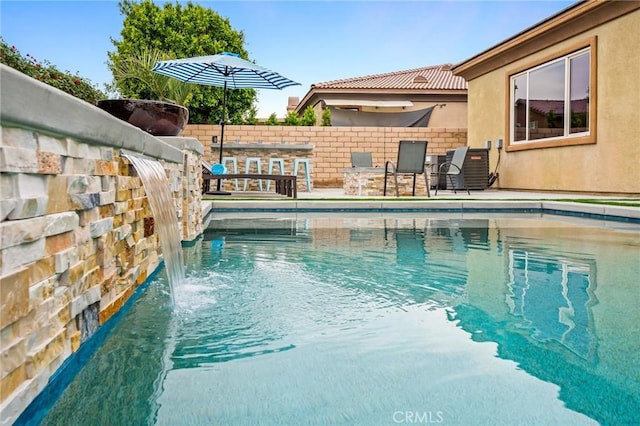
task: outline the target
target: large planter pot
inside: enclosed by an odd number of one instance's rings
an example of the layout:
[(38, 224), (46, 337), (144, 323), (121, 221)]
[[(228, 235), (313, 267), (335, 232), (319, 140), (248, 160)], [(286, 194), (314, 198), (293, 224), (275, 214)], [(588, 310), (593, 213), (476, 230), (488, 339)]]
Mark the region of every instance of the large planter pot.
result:
[(149, 100), (125, 99), (110, 99), (98, 101), (97, 106), (114, 116), (135, 126), (155, 136), (176, 136), (180, 134), (188, 122), (189, 112), (186, 107), (168, 102)]

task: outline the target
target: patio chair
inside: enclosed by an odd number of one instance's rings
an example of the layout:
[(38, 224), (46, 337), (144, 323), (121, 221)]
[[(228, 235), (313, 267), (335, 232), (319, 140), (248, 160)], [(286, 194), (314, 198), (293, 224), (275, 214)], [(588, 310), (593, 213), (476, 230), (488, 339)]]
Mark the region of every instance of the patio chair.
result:
[[(464, 187), (470, 196), (470, 193), (468, 187), (462, 174), (462, 170), (468, 149), (468, 146), (456, 148), (453, 154), (451, 161), (439, 165), (437, 182), (440, 182), (440, 177), (444, 172), (445, 179), (448, 178), (454, 193), (456, 193), (456, 184), (453, 179), (454, 176), (459, 177), (458, 181), (462, 181)], [(438, 187), (440, 185), (436, 185), (436, 190), (435, 195), (437, 195)]]
[(386, 196), (387, 180), (389, 175), (393, 175), (395, 184), (396, 196), (399, 197), (398, 174), (413, 174), (413, 182), (412, 195), (415, 196), (416, 176), (419, 174), (423, 174), (425, 178), (425, 183), (427, 195), (430, 198), (430, 190), (428, 180), (428, 176), (425, 169), (425, 164), (428, 141), (415, 141), (401, 140), (399, 143), (397, 163), (389, 161), (385, 162), (385, 169), (383, 195)]
[(351, 152), (351, 159), (352, 167), (373, 167), (372, 156), (371, 152)]

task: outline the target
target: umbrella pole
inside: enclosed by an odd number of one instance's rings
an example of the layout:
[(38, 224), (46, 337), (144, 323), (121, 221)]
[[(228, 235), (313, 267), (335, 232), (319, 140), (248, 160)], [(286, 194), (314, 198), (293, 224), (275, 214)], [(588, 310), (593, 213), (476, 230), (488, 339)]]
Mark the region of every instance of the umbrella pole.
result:
[[(226, 102), (227, 84), (226, 79), (224, 83), (223, 96), (222, 121), (221, 122), (221, 133), (219, 153), (219, 164), (222, 164), (223, 160), (223, 151), (224, 133), (226, 110)], [(217, 195), (230, 195), (230, 193), (225, 191), (221, 191), (222, 179), (217, 179)]]
[[(224, 118), (221, 124), (221, 136), (219, 154), (219, 164), (222, 164), (223, 158), (222, 148), (223, 144), (224, 132), (224, 128), (225, 124), (224, 123)], [(220, 192), (221, 190), (221, 184), (222, 180), (218, 178), (217, 187), (217, 191)]]

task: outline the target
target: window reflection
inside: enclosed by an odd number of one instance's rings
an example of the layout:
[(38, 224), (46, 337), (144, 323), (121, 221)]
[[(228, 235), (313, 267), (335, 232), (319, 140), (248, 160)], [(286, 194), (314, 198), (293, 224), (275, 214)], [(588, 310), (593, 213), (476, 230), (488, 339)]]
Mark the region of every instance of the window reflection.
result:
[(565, 87), (564, 82), (565, 66), (564, 61), (558, 61), (531, 72), (529, 80), (529, 139), (533, 140), (545, 138), (563, 136), (564, 132), (564, 112), (565, 108), (564, 97)]
[(584, 54), (570, 59), (570, 112), (571, 116), (570, 125), (570, 133), (580, 133), (589, 131), (589, 89), (590, 59), (589, 54)]
[(530, 331), (530, 337), (540, 342), (555, 341), (586, 360), (593, 361), (595, 354), (595, 340), (591, 308), (595, 301), (593, 291), (595, 287), (593, 266), (587, 262), (574, 259), (564, 258), (560, 259), (542, 254), (525, 250), (509, 249), (509, 290), (506, 300), (510, 312), (518, 322), (518, 328)]

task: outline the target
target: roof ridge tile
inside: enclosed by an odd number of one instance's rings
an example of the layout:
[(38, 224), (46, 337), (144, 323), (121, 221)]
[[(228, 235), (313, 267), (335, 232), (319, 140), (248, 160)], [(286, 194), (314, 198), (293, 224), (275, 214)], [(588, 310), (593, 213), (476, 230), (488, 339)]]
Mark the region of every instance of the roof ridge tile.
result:
[[(412, 69), (368, 75), (350, 78), (333, 80), (314, 84), (310, 87), (317, 89), (329, 89), (333, 88), (348, 89), (430, 89), (453, 90), (466, 90), (467, 86), (466, 81), (461, 77), (453, 75), (451, 70), (452, 64), (448, 63), (444, 64), (413, 68)], [(425, 82), (415, 82), (414, 80), (417, 75), (423, 76), (427, 81)]]

